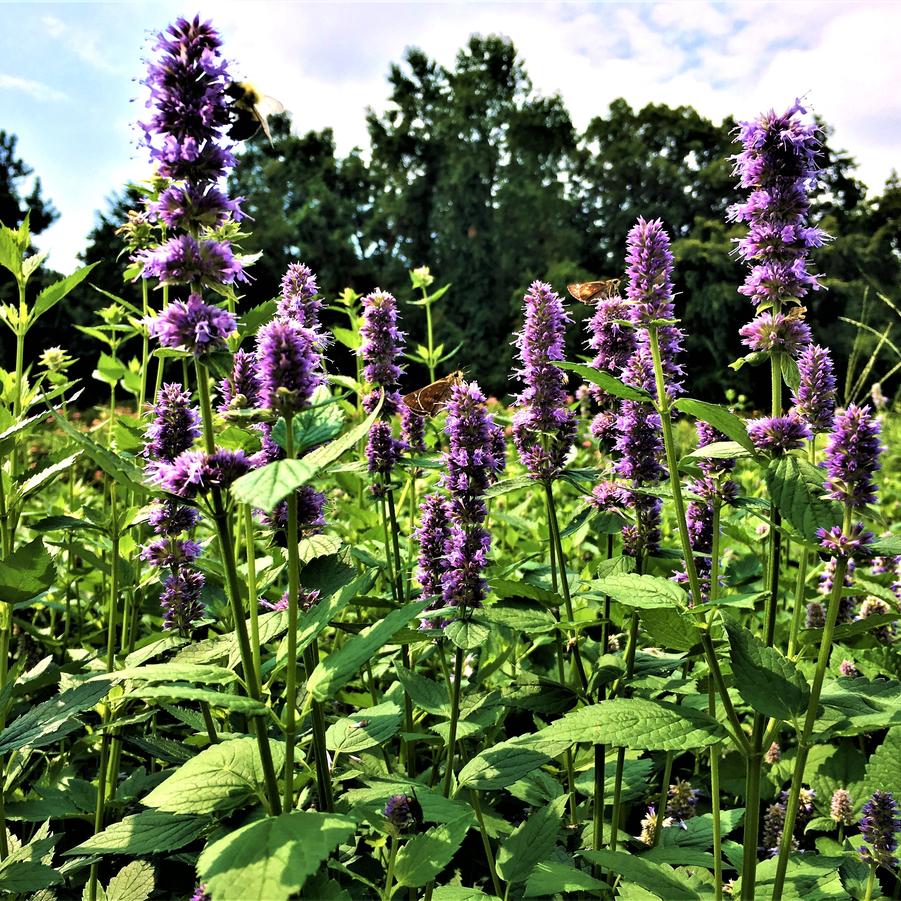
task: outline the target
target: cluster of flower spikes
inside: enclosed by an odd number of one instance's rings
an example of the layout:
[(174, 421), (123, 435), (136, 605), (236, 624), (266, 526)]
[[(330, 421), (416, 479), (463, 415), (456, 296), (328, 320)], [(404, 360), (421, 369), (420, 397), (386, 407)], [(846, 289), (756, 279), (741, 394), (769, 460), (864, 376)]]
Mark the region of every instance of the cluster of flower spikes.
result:
[[(782, 791), (779, 800), (769, 805), (764, 815), (762, 834), (761, 838), (762, 844), (758, 850), (760, 854), (772, 858), (777, 856), (781, 845), (785, 822), (788, 791)], [(799, 796), (799, 811), (795, 825), (797, 830), (803, 832), (803, 827), (813, 814), (816, 794), (814, 790), (802, 787)], [(792, 850), (798, 850), (799, 846), (798, 838), (792, 836)]]
[(367, 412), (374, 410), (380, 398), (384, 397), (379, 420), (371, 427), (366, 452), (369, 472), (375, 477), (370, 490), (375, 497), (383, 497), (395, 465), (408, 445), (393, 436), (391, 418), (403, 406), (399, 385), (402, 369), (398, 362), (404, 352), (405, 334), (397, 326), (398, 315), (396, 298), (389, 293), (377, 289), (362, 298), (363, 314), (360, 353), (364, 362), (363, 377), (374, 389), (362, 399)]
[(147, 210), (166, 226), (172, 236), (157, 248), (149, 248), (137, 254), (145, 278), (157, 278), (162, 284), (187, 284), (192, 285), (229, 284), (247, 277), (228, 240), (216, 236), (215, 230), (231, 220), (241, 219), (240, 200), (230, 199), (220, 187), (236, 158), (222, 140), (222, 133), (230, 121), (229, 99), (225, 91), (230, 83), (226, 62), (219, 53), (220, 37), (211, 24), (196, 17), (192, 20), (180, 18), (159, 36), (154, 48), (157, 57), (150, 62), (144, 83), (150, 90), (147, 106), (153, 111), (148, 122), (142, 124), (147, 148), (158, 175), (169, 183)]
[[(316, 389), (325, 382), (323, 351), (326, 345), (319, 320), (321, 305), (316, 277), (303, 263), (291, 263), (283, 277), (275, 317), (258, 330), (253, 358), (256, 405), (263, 410), (290, 419), (308, 406)], [(308, 484), (297, 489), (296, 495), (299, 537), (315, 534), (324, 528), (325, 495)], [(261, 436), (261, 450), (250, 459), (255, 468), (285, 458), (285, 451), (272, 435), (272, 423), (264, 422), (257, 426)], [(257, 511), (257, 517), (274, 531), (276, 542), (284, 546), (287, 542), (288, 502), (283, 499), (272, 512)], [(238, 385), (239, 363), (236, 355), (232, 376), (233, 384)], [(313, 447), (306, 447), (303, 452), (309, 452)]]
[(521, 460), (532, 479), (552, 480), (560, 472), (575, 440), (577, 424), (575, 414), (567, 408), (566, 373), (553, 363), (565, 359), (565, 326), (571, 320), (559, 295), (546, 283), (534, 281), (524, 297), (524, 322), (516, 342), (521, 367), (517, 372), (525, 386), (514, 402), (518, 408), (513, 418), (513, 440)]
[[(483, 494), (496, 481), (506, 464), (506, 452), (502, 430), (494, 421), (486, 406), (485, 397), (476, 382), (461, 382), (452, 388), (448, 403), (445, 431), (450, 443), (444, 457), (445, 471), (439, 483), (448, 493), (445, 524), (440, 526), (440, 514), (435, 517), (437, 527), (445, 530), (443, 569), (437, 574), (442, 598), (439, 606), (459, 608), (461, 612), (481, 605), (487, 586), (483, 574), (488, 562), (490, 535), (483, 525), (488, 513)], [(431, 532), (424, 534), (420, 529), (420, 544), (430, 543), (434, 546), (437, 536)]]
[[(152, 510), (148, 519), (157, 537), (142, 548), (141, 559), (153, 566), (168, 570), (160, 600), (163, 613), (163, 627), (188, 636), (193, 624), (203, 616), (204, 609), (200, 597), (205, 580), (202, 572), (192, 565), (201, 552), (200, 544), (192, 540), (180, 537), (194, 527), (200, 518), (197, 509), (171, 500), (162, 500)], [(166, 384), (161, 387), (154, 410), (154, 420), (147, 429), (144, 453), (149, 462), (147, 470), (150, 475), (165, 469), (189, 449), (200, 433), (198, 413), (192, 408), (190, 394), (177, 384)]]
[[(618, 294), (600, 299), (588, 323), (589, 338), (588, 347), (595, 353), (589, 365), (596, 369), (619, 377), (637, 347), (635, 330), (622, 323), (629, 319), (629, 309), (624, 299)], [(602, 447), (610, 447), (615, 440), (618, 400), (598, 386), (591, 384), (588, 388), (590, 395), (599, 408), (591, 423), (590, 431)]]

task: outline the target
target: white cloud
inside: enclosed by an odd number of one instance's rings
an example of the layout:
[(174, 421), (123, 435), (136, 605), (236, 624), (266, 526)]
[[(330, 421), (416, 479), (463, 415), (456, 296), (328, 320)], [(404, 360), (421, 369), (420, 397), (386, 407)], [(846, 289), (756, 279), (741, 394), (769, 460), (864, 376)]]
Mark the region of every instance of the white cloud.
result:
[(23, 93), (40, 102), (49, 102), (62, 101), (68, 99), (65, 93), (42, 83), (34, 80), (8, 74), (0, 73), (0, 91), (7, 90)]
[(68, 23), (53, 15), (43, 15), (42, 20), (47, 36), (62, 43), (67, 49), (88, 65), (102, 72), (110, 74), (121, 74), (122, 69), (112, 61), (109, 45), (104, 42), (102, 33), (89, 31), (82, 27)]

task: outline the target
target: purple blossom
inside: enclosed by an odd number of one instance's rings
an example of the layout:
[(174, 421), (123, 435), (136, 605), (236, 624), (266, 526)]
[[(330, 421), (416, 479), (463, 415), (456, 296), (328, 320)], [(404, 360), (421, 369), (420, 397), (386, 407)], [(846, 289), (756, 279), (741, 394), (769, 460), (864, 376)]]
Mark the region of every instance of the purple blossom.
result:
[(205, 304), (199, 294), (191, 294), (186, 302), (174, 301), (160, 314), (149, 321), (149, 332), (152, 337), (157, 337), (163, 346), (191, 352), (198, 357), (225, 346), (225, 340), (237, 330), (236, 320), (229, 312), (213, 305)]
[(873, 476), (880, 467), (879, 458), (884, 448), (879, 438), (880, 426), (878, 420), (871, 414), (869, 405), (860, 406), (853, 404), (835, 418), (834, 430), (830, 436), (825, 453), (825, 468), (828, 474), (825, 485), (828, 495), (853, 510), (861, 509), (876, 501), (876, 487)]
[(235, 353), (233, 358), (231, 375), (220, 382), (221, 401), (218, 408), (223, 415), (233, 409), (244, 409), (259, 406), (260, 387), (257, 374), (256, 354), (239, 349)]
[(419, 805), (415, 798), (411, 798), (405, 794), (397, 794), (389, 797), (382, 814), (397, 831), (407, 831), (416, 826), (421, 818), (421, 808), (417, 811)]
[[(735, 459), (718, 459), (714, 457), (707, 457), (698, 459), (698, 467), (707, 476), (723, 474), (734, 470), (735, 464)], [(726, 441), (727, 437), (708, 423), (698, 420), (696, 424), (696, 431), (698, 438), (698, 447), (703, 448), (713, 444)], [(726, 480), (720, 485), (721, 495), (725, 501), (727, 495), (733, 495), (736, 488), (731, 480)]]
[(792, 396), (793, 409), (807, 424), (814, 433), (828, 431), (832, 428), (835, 410), (836, 384), (832, 359), (829, 350), (810, 343), (797, 358), (800, 380), (799, 386)]
[(156, 202), (148, 204), (149, 211), (156, 215), (170, 230), (192, 232), (200, 228), (215, 229), (230, 219), (237, 221), (243, 218), (240, 208), (240, 199), (232, 200), (215, 185), (202, 186), (189, 184), (172, 184), (163, 191)]
[(860, 673), (853, 661), (848, 659), (843, 659), (839, 666), (840, 675), (847, 678), (859, 678)]
[(623, 516), (630, 503), (630, 496), (628, 490), (618, 483), (611, 480), (604, 480), (594, 487), (588, 499), (588, 503), (600, 511), (617, 513)]
[(269, 463), (285, 458), (285, 450), (272, 438), (272, 424), (263, 422), (256, 425), (255, 430), (259, 432), (261, 437), (261, 449), (250, 458), (252, 468), (259, 468)]
[[(762, 846), (758, 849), (761, 853), (770, 858), (774, 857), (779, 853), (785, 821), (786, 811), (785, 803), (780, 801), (769, 805), (764, 815), (762, 833)], [(797, 840), (792, 838), (792, 849), (796, 850), (798, 846)]]
[(316, 330), (319, 325), (319, 313), (323, 304), (318, 295), (319, 290), (316, 277), (309, 267), (302, 263), (290, 263), (281, 280), (281, 296), (277, 304), (277, 315), (281, 318), (290, 320), (303, 327)]
[(143, 265), (143, 278), (156, 277), (162, 284), (175, 285), (204, 285), (231, 284), (236, 281), (247, 281), (242, 263), (234, 256), (230, 242), (211, 239), (197, 239), (187, 233), (171, 238), (158, 247), (139, 252), (137, 258)]
[[(590, 364), (593, 368), (610, 373), (618, 377), (636, 349), (636, 331), (620, 323), (629, 319), (629, 305), (619, 296), (605, 298), (599, 301), (588, 324), (589, 336), (588, 346), (596, 353)], [(615, 410), (618, 400), (605, 392), (598, 386), (591, 384), (588, 389), (592, 397), (601, 408), (591, 423), (591, 432), (597, 440), (605, 444), (612, 441), (615, 431)]]
[(202, 552), (201, 546), (194, 540), (186, 540), (160, 539), (150, 543), (143, 548), (140, 555), (141, 559), (153, 566), (160, 567), (176, 567), (194, 561)]
[(617, 474), (639, 486), (656, 484), (666, 476), (667, 472), (661, 461), (664, 453), (660, 416), (648, 405), (635, 401), (625, 400), (621, 406), (621, 411), (617, 419), (617, 440), (614, 447), (621, 455), (615, 466)]
[(437, 494), (430, 494), (425, 497), (420, 505), (421, 517), (420, 525), (414, 533), (420, 548), (418, 560), (417, 578), (422, 588), (422, 597), (428, 597), (441, 593), (440, 579), (446, 568), (445, 546), (449, 537), (451, 507), (447, 500)]
[(854, 820), (853, 813), (853, 805), (851, 797), (848, 791), (843, 788), (838, 788), (833, 793), (830, 804), (830, 816), (832, 820), (838, 824), (848, 826), (853, 825)]
[[(398, 385), (402, 370), (398, 362), (404, 351), (405, 334), (397, 328), (397, 302), (393, 295), (378, 289), (362, 298), (363, 312), (363, 322), (361, 326), (362, 341), (360, 351), (364, 362), (363, 373), (365, 380), (375, 388), (381, 388), (386, 395), (381, 414), (384, 419), (390, 416), (398, 409), (401, 401)], [(378, 401), (377, 392), (373, 391), (364, 401), (367, 411), (372, 411)]]
[(242, 450), (219, 449), (212, 454), (208, 454), (201, 450), (183, 452), (171, 462), (160, 462), (147, 469), (151, 470), (151, 480), (169, 493), (189, 499), (217, 488), (224, 491), (238, 478), (250, 470), (250, 462)]
[(871, 797), (864, 805), (862, 811), (863, 815), (859, 823), (861, 834), (868, 845), (860, 847), (859, 851), (862, 859), (868, 863), (889, 868), (898, 867), (898, 860), (894, 853), (897, 848), (896, 832), (901, 831), (901, 823), (898, 806), (891, 792), (880, 790), (876, 790)]
[(314, 391), (324, 380), (321, 368), (321, 355), (318, 349), (316, 333), (286, 320), (276, 319), (261, 327), (257, 335), (257, 345), (256, 356), (260, 389), (259, 396), (261, 405), (283, 415), (290, 416), (307, 406)]
[(794, 301), (820, 287), (817, 277), (807, 271), (807, 250), (822, 245), (826, 236), (818, 229), (806, 225), (810, 204), (807, 191), (815, 185), (818, 172), (815, 159), (818, 144), (815, 126), (804, 123), (798, 115), (805, 112), (798, 101), (780, 116), (772, 111), (739, 126), (738, 131), (743, 150), (736, 157), (735, 171), (740, 177), (741, 187), (753, 189), (747, 201), (729, 208), (728, 217), (731, 221), (749, 223), (749, 234), (737, 244), (739, 255), (753, 266), (739, 291), (756, 303), (778, 304)]
[(167, 537), (173, 537), (194, 527), (200, 519), (200, 512), (195, 508), (183, 505), (171, 500), (166, 500), (155, 506), (149, 513), (148, 521), (156, 533)]
[[(298, 596), (298, 609), (303, 612), (307, 612), (318, 603), (320, 596), (319, 590), (315, 589), (306, 589), (300, 586)], [(287, 591), (274, 603), (270, 602), (264, 598), (259, 600), (260, 607), (270, 612), (285, 611), (289, 609), (289, 595)]]
[(822, 602), (818, 601), (812, 601), (806, 606), (805, 629), (821, 629), (825, 628), (826, 620), (826, 611)]
[(773, 314), (768, 311), (762, 312), (751, 322), (742, 327), (739, 332), (743, 339), (742, 343), (757, 352), (777, 351), (794, 355), (811, 343), (812, 335), (809, 325), (798, 315), (800, 308), (796, 308), (788, 314), (779, 313)]
[(865, 531), (862, 523), (858, 523), (851, 526), (849, 533), (845, 534), (840, 526), (835, 526), (828, 530), (821, 528), (817, 529), (816, 534), (820, 541), (821, 547), (835, 557), (840, 558), (847, 558), (865, 555), (867, 547), (874, 541), (873, 532)]
[[(887, 602), (875, 596), (870, 595), (865, 598), (860, 607), (858, 614), (855, 619), (862, 621), (874, 616), (884, 615), (893, 613), (892, 609)], [(894, 624), (890, 623), (872, 629), (870, 634), (878, 641), (889, 644), (895, 633)]]
[(804, 440), (808, 440), (813, 436), (804, 422), (795, 413), (790, 413), (784, 416), (761, 418), (747, 421), (747, 426), (749, 437), (757, 449), (776, 456), (801, 447)]
[[(324, 513), (326, 499), (325, 495), (307, 484), (297, 489), (295, 493), (299, 536), (307, 536), (321, 532), (326, 524)], [(288, 501), (281, 501), (272, 512), (256, 511), (260, 521), (277, 532), (277, 542), (285, 547), (288, 518)]]
[(666, 816), (671, 817), (684, 825), (684, 821), (694, 816), (698, 797), (700, 793), (698, 789), (693, 789), (691, 782), (677, 779), (676, 783), (668, 786), (667, 803), (665, 812)]
[(190, 901), (212, 901), (206, 890), (206, 885), (201, 883), (195, 889)]
[(164, 588), (160, 598), (160, 604), (163, 611), (163, 628), (167, 630), (176, 630), (185, 635), (190, 634), (193, 623), (203, 617), (204, 609), (200, 597), (205, 581), (204, 575), (196, 569), (180, 568), (164, 580)]
[(518, 358), (522, 366), (517, 372), (526, 386), (514, 402), (519, 408), (513, 418), (513, 436), (520, 460), (534, 479), (553, 479), (562, 468), (575, 439), (576, 421), (574, 413), (566, 408), (566, 374), (552, 362), (564, 359), (565, 326), (571, 320), (559, 295), (546, 283), (534, 281), (524, 297), (524, 325), (517, 338)]
[[(639, 348), (644, 348), (646, 360), (649, 353), (649, 337), (646, 329), (656, 320), (671, 320), (675, 317), (671, 277), (673, 264), (669, 237), (659, 219), (647, 221), (640, 217), (627, 236), (627, 255), (626, 259), (628, 280), (627, 293), (632, 321), (640, 328), (638, 339)], [(682, 349), (683, 331), (674, 325), (656, 325), (666, 389), (669, 395), (674, 396), (682, 392), (682, 380), (686, 371), (678, 359)]]
[(422, 453), (426, 451), (425, 440), (425, 429), (426, 417), (416, 413), (404, 403), (400, 404), (401, 440), (409, 451)]
[(385, 489), (384, 482), (389, 479), (397, 462), (405, 449), (405, 445), (400, 441), (394, 438), (391, 423), (384, 420), (377, 420), (370, 429), (366, 450), (369, 473), (381, 476), (381, 481), (377, 486), (373, 485), (373, 494), (380, 497)]
[(200, 434), (200, 422), (198, 413), (191, 405), (191, 394), (178, 383), (166, 383), (160, 387), (154, 409), (154, 420), (147, 428), (144, 455), (150, 459), (170, 461), (192, 446), (194, 441)]

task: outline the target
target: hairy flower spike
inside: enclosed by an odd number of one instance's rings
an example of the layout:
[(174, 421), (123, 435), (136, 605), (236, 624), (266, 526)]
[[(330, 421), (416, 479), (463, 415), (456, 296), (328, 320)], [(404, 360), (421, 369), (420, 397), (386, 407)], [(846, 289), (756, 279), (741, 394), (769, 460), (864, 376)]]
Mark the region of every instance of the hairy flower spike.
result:
[(576, 415), (566, 407), (566, 373), (552, 363), (564, 359), (565, 326), (571, 320), (559, 295), (546, 283), (534, 281), (524, 297), (524, 325), (517, 338), (518, 358), (521, 364), (518, 374), (526, 386), (516, 399), (517, 410), (513, 419), (514, 442), (523, 464), (534, 479), (552, 480), (562, 468), (575, 439)]
[(259, 406), (260, 387), (257, 372), (256, 354), (238, 349), (233, 358), (231, 375), (221, 380), (220, 387), (221, 400), (218, 409), (223, 414), (234, 409), (244, 409)]
[(865, 862), (889, 868), (898, 867), (898, 860), (894, 853), (897, 848), (896, 832), (901, 831), (901, 823), (898, 806), (891, 792), (880, 790), (876, 790), (871, 797), (864, 805), (862, 810), (863, 814), (859, 824), (862, 837), (869, 844), (859, 849), (861, 857)]
[(875, 502), (876, 496), (875, 473), (880, 467), (879, 459), (884, 448), (879, 438), (880, 426), (868, 405), (860, 406), (853, 404), (835, 417), (834, 429), (829, 439), (825, 454), (825, 467), (828, 475), (825, 486), (829, 496), (854, 510), (861, 509)]
[(419, 543), (420, 551), (418, 562), (417, 578), (422, 588), (423, 597), (440, 594), (441, 590), (441, 577), (446, 569), (445, 546), (449, 536), (451, 508), (449, 502), (437, 494), (430, 494), (425, 497), (420, 505), (421, 517), (420, 525), (415, 532), (415, 537)]
[(743, 343), (752, 350), (762, 352), (779, 351), (794, 355), (809, 345), (812, 339), (811, 329), (797, 314), (801, 308), (796, 308), (789, 314), (778, 313), (774, 315), (767, 310), (739, 330)]
[(315, 389), (325, 381), (321, 369), (321, 356), (317, 346), (317, 336), (313, 331), (303, 328), (291, 321), (275, 319), (260, 328), (257, 337), (256, 357), (258, 368), (259, 392), (260, 404), (283, 415), (293, 415), (308, 405)]
[[(400, 407), (401, 399), (398, 387), (402, 369), (397, 361), (404, 355), (405, 335), (397, 326), (397, 302), (393, 295), (378, 289), (362, 298), (363, 312), (360, 353), (364, 361), (363, 376), (372, 387), (384, 390), (385, 398), (381, 413), (383, 419), (390, 417)], [(367, 411), (373, 410), (378, 400), (378, 392), (374, 391), (363, 400)]]
[(854, 820), (852, 799), (848, 791), (843, 788), (838, 788), (833, 793), (830, 804), (830, 817), (835, 823), (847, 826), (853, 825)]
[(813, 435), (804, 422), (794, 412), (784, 416), (761, 418), (747, 421), (747, 426), (749, 437), (757, 449), (775, 456), (784, 454), (791, 450), (800, 448), (805, 440), (809, 440)]
[(148, 426), (146, 434), (147, 440), (144, 451), (145, 456), (153, 460), (172, 461), (181, 453), (191, 447), (200, 434), (200, 422), (198, 413), (191, 405), (191, 395), (178, 383), (167, 383), (162, 385), (157, 396), (157, 403), (154, 409), (154, 421)]
[(309, 267), (302, 263), (290, 263), (281, 281), (281, 296), (277, 304), (277, 315), (281, 318), (288, 319), (303, 327), (316, 330), (319, 326), (319, 315), (322, 305), (316, 276)]
[(204, 303), (199, 295), (191, 294), (186, 302), (174, 301), (162, 312), (148, 323), (150, 335), (159, 339), (161, 345), (190, 352), (199, 357), (224, 347), (227, 338), (235, 333), (237, 326), (235, 318), (231, 313), (216, 306)]
[(814, 433), (829, 431), (832, 427), (835, 410), (836, 384), (832, 359), (828, 349), (810, 343), (800, 354), (797, 361), (800, 379), (799, 386), (792, 396), (793, 409)]

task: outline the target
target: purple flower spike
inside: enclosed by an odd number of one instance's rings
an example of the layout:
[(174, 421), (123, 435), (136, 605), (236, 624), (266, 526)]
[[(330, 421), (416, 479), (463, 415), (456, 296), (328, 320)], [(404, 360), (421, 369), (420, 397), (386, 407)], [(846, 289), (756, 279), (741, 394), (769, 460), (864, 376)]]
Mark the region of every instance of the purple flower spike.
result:
[(798, 358), (800, 381), (799, 387), (792, 395), (794, 410), (808, 425), (814, 433), (829, 431), (832, 427), (835, 409), (836, 386), (833, 363), (828, 349), (811, 344), (803, 350)]
[(160, 597), (160, 604), (163, 610), (163, 628), (167, 630), (176, 630), (185, 635), (189, 634), (194, 623), (203, 617), (204, 609), (200, 597), (205, 581), (204, 575), (195, 569), (180, 568), (165, 579), (163, 592)]
[(158, 247), (140, 252), (137, 257), (143, 264), (143, 278), (158, 278), (160, 283), (169, 285), (222, 284), (231, 284), (236, 281), (247, 281), (241, 262), (235, 257), (229, 242), (203, 239), (199, 241), (187, 233), (170, 239)]
[(778, 351), (794, 355), (811, 343), (812, 337), (810, 328), (797, 314), (800, 308), (796, 308), (789, 314), (764, 312), (739, 330), (743, 344), (758, 352)]
[(198, 412), (190, 406), (191, 398), (189, 393), (176, 383), (168, 383), (161, 386), (154, 409), (155, 418), (146, 431), (147, 442), (143, 454), (153, 460), (172, 461), (181, 453), (191, 447), (194, 441), (200, 434), (200, 422)]
[(258, 331), (256, 355), (260, 388), (259, 396), (261, 405), (283, 415), (292, 415), (307, 406), (314, 391), (323, 381), (321, 366), (321, 355), (318, 349), (316, 333), (286, 320), (274, 319)]
[(232, 409), (243, 409), (256, 407), (259, 403), (260, 387), (257, 374), (256, 354), (239, 349), (234, 355), (231, 375), (220, 382), (221, 401), (218, 408), (220, 412), (225, 413)]
[(564, 309), (561, 297), (547, 284), (535, 280), (524, 298), (525, 319), (517, 339), (518, 357), (523, 367), (517, 371), (525, 384), (525, 390), (517, 397), (516, 404), (519, 408), (513, 418), (514, 441), (521, 460), (531, 476), (536, 479), (553, 479), (560, 471), (575, 439), (576, 416), (566, 406), (566, 374), (552, 361), (564, 360), (565, 325), (572, 320)]
[(281, 281), (281, 297), (277, 304), (277, 315), (281, 318), (290, 320), (305, 328), (317, 329), (319, 325), (319, 313), (323, 304), (318, 295), (319, 290), (316, 277), (309, 267), (302, 263), (290, 263)]
[[(384, 481), (389, 479), (398, 460), (405, 449), (405, 445), (393, 437), (391, 424), (383, 420), (379, 420), (373, 424), (370, 430), (366, 451), (369, 473), (382, 475)], [(385, 487), (382, 481), (377, 487), (373, 485), (373, 494), (380, 497)]]
[(785, 416), (764, 418), (748, 421), (747, 425), (749, 437), (758, 450), (774, 455), (780, 455), (794, 449), (800, 448), (804, 440), (808, 440), (813, 436), (804, 422), (795, 414), (790, 413)]
[[(381, 388), (386, 394), (381, 414), (383, 418), (390, 417), (398, 408), (401, 402), (398, 386), (402, 370), (397, 361), (403, 354), (405, 334), (397, 328), (397, 303), (393, 295), (379, 289), (362, 298), (363, 312), (363, 322), (361, 328), (362, 342), (360, 352), (364, 361), (363, 375), (366, 381), (376, 388)], [(371, 411), (378, 402), (378, 391), (373, 391), (364, 401), (367, 411)]]
[(421, 819), (421, 809), (418, 802), (404, 793), (390, 796), (383, 810), (383, 815), (397, 831), (408, 831), (417, 825)]
[(210, 455), (200, 450), (183, 452), (171, 462), (160, 462), (149, 468), (151, 480), (169, 493), (189, 499), (217, 488), (224, 491), (238, 478), (250, 470), (250, 462), (243, 451), (220, 449)]
[(848, 558), (866, 555), (868, 546), (873, 542), (874, 536), (873, 532), (865, 531), (862, 523), (858, 523), (851, 526), (849, 535), (844, 534), (841, 527), (835, 526), (828, 530), (824, 528), (818, 528), (816, 534), (824, 550), (836, 557)]
[(879, 458), (884, 448), (879, 438), (880, 426), (867, 404), (862, 407), (852, 404), (846, 411), (836, 416), (834, 430), (830, 436), (825, 455), (825, 467), (828, 474), (825, 486), (830, 497), (845, 504), (851, 509), (861, 509), (876, 501), (876, 487), (873, 476), (880, 467)]
[(213, 305), (206, 304), (198, 294), (191, 294), (186, 302), (174, 301), (156, 317), (149, 321), (149, 334), (159, 339), (161, 345), (190, 352), (199, 357), (224, 347), (227, 338), (235, 333), (237, 326), (235, 318), (227, 311)]
[(156, 534), (168, 537), (173, 537), (194, 527), (200, 519), (200, 512), (192, 507), (185, 506), (171, 500), (167, 500), (154, 507), (149, 514), (148, 519)]
[(426, 417), (416, 413), (405, 404), (400, 404), (401, 436), (403, 442), (409, 451), (422, 453), (426, 451), (425, 438), (425, 431)]
[[(672, 320), (675, 315), (672, 282), (673, 257), (670, 248), (670, 240), (660, 220), (647, 221), (640, 217), (627, 236), (627, 270), (628, 280), (627, 293), (632, 321), (640, 327), (638, 343), (645, 359), (650, 360), (649, 338), (646, 330), (648, 325), (655, 320)], [(656, 326), (666, 387), (670, 396), (680, 395), (685, 371), (678, 358), (682, 351), (683, 332), (674, 325)]]
[(868, 845), (860, 848), (861, 857), (865, 862), (890, 868), (898, 867), (898, 860), (894, 853), (897, 848), (896, 832), (901, 831), (901, 822), (898, 805), (890, 791), (876, 790), (863, 807), (863, 815), (859, 824), (861, 834)]
[(735, 169), (742, 187), (753, 189), (747, 201), (729, 208), (728, 217), (732, 221), (749, 223), (749, 234), (738, 243), (738, 253), (753, 266), (740, 290), (757, 305), (793, 302), (820, 287), (817, 277), (807, 272), (808, 250), (822, 245), (827, 238), (819, 229), (806, 226), (809, 207), (808, 190), (815, 185), (818, 172), (815, 156), (818, 145), (816, 126), (804, 123), (800, 117), (805, 111), (798, 101), (783, 114), (767, 113), (752, 121), (741, 123), (737, 131), (744, 150), (737, 156)]
[(415, 532), (415, 536), (419, 543), (420, 551), (418, 561), (417, 578), (422, 588), (422, 597), (441, 594), (441, 578), (447, 567), (445, 556), (445, 546), (449, 538), (451, 507), (447, 500), (437, 494), (430, 494), (425, 497), (420, 505), (421, 521)]

